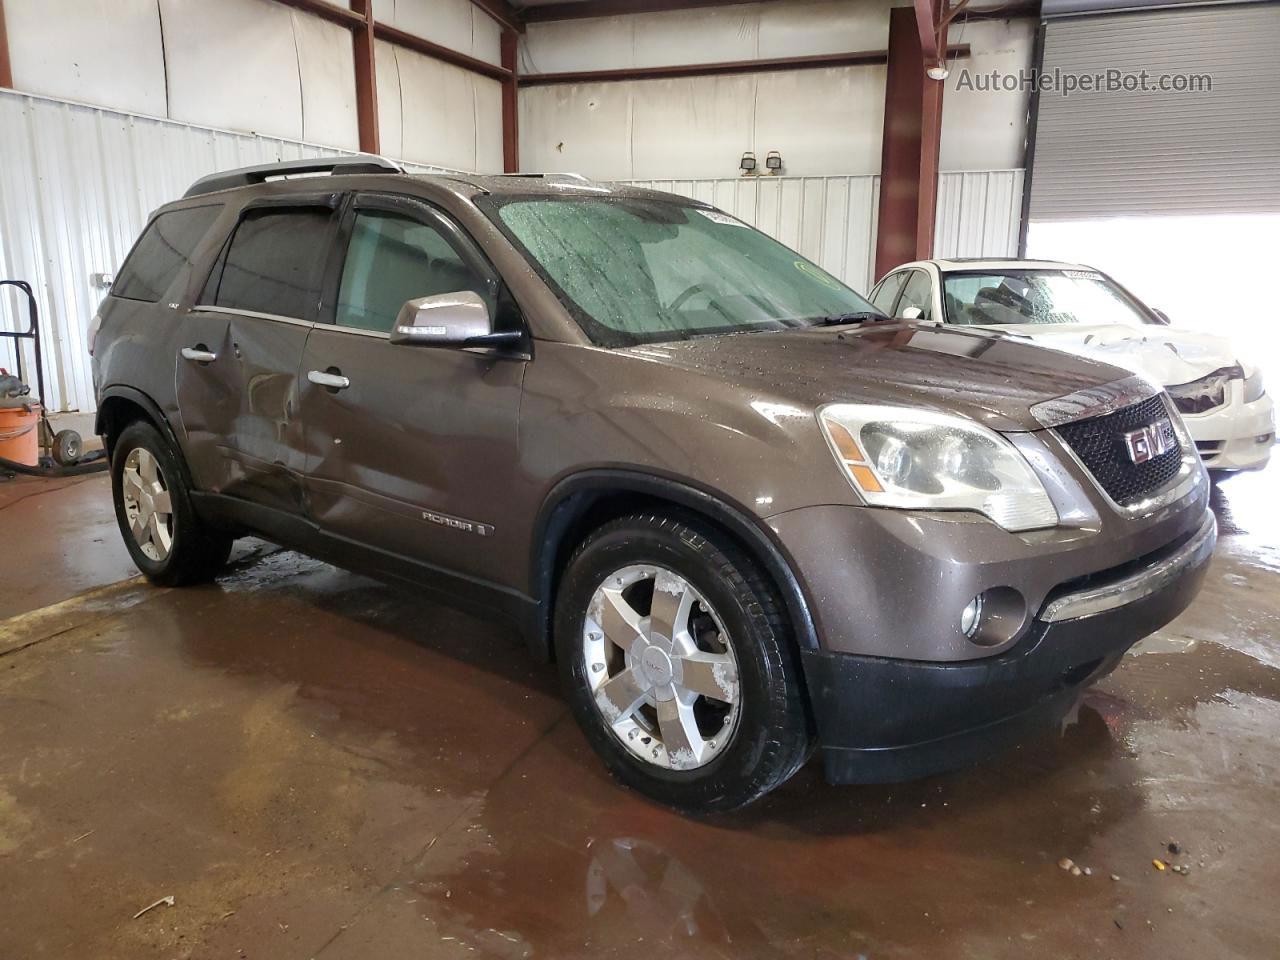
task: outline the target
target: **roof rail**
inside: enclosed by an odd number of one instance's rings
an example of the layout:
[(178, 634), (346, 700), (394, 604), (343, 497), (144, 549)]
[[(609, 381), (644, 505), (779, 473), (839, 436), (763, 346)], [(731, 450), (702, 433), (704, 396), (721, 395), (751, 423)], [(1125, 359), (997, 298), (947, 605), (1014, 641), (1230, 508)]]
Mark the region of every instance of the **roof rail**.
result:
[(201, 178), (194, 182), (183, 196), (188, 198), (218, 191), (262, 183), (272, 178), (315, 173), (327, 173), (333, 175), (353, 174), (406, 173), (401, 166), (381, 157), (369, 155), (358, 155), (296, 160), (251, 166), (215, 173)]
[(590, 184), (594, 182), (582, 174), (569, 172), (553, 172), (543, 173), (531, 172), (525, 173), (516, 173), (500, 174), (506, 178), (517, 178), (551, 180), (565, 180)]

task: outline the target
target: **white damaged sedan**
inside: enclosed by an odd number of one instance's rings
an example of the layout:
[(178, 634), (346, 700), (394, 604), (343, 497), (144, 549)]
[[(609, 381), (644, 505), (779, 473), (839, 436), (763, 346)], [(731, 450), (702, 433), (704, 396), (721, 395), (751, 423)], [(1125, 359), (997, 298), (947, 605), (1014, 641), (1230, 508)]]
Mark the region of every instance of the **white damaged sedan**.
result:
[(1046, 346), (1094, 357), (1135, 371), (1164, 386), (1183, 416), (1206, 466), (1213, 470), (1260, 469), (1266, 465), (1275, 441), (1274, 404), (1264, 387), (1261, 370), (1238, 355), (1226, 337), (1173, 328), (1164, 315), (1149, 308), (1105, 274), (1090, 267), (1045, 261), (936, 259), (905, 264), (888, 273), (873, 289), (870, 300), (882, 311), (903, 319), (979, 327), (1028, 338)]

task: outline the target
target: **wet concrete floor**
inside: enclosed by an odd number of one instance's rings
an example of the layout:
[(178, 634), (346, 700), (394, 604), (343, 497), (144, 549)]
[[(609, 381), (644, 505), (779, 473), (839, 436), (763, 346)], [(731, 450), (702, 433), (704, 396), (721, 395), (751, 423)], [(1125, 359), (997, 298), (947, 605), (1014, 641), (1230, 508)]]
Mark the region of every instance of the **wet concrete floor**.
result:
[[(1192, 608), (1086, 696), (1073, 723), (969, 771), (898, 787), (826, 787), (814, 765), (756, 807), (738, 815), (695, 822), (656, 806), (610, 782), (565, 711), (551, 668), (534, 664), (506, 631), (300, 556), (250, 542), (216, 585), (184, 590), (158, 590), (135, 578), (113, 526), (106, 478), (0, 483), (0, 746), (0, 958), (172, 958), (628, 957), (940, 958), (1117, 957), (1278, 958), (1280, 953), (1280, 544), (1275, 471), (1227, 479), (1214, 497), (1224, 533), (1205, 590)], [(1075, 877), (1057, 866), (1064, 856), (1092, 872)], [(1189, 867), (1187, 875), (1153, 867), (1153, 858)]]

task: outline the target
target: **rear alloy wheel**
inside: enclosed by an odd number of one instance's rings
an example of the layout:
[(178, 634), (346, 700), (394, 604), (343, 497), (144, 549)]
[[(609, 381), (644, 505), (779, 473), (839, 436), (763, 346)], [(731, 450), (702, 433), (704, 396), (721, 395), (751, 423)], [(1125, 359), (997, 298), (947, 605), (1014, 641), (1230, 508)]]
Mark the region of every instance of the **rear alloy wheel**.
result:
[(184, 483), (184, 475), (176, 455), (158, 429), (147, 421), (135, 421), (125, 428), (113, 445), (111, 475), (117, 522), (134, 563), (153, 582), (167, 586), (177, 586), (209, 580), (225, 564), (234, 540), (222, 531), (209, 527), (195, 512)]
[(135, 544), (147, 558), (159, 563), (167, 558), (173, 546), (173, 512), (171, 499), (165, 479), (154, 456), (144, 447), (135, 447), (126, 457), (122, 473), (122, 494), (126, 519)]
[(589, 741), (619, 780), (657, 800), (694, 813), (729, 810), (745, 805), (789, 779), (808, 757), (810, 739), (797, 654), (789, 638), (789, 624), (770, 582), (731, 539), (698, 518), (657, 514), (626, 517), (601, 526), (578, 548), (565, 569), (556, 598), (555, 629), (557, 659), (577, 719)]
[(670, 769), (691, 770), (708, 764), (732, 739), (740, 713), (736, 657), (720, 618), (703, 596), (683, 576), (659, 566), (629, 565), (610, 574), (592, 596), (583, 630), (583, 653), (595, 705), (618, 740), (642, 761)]

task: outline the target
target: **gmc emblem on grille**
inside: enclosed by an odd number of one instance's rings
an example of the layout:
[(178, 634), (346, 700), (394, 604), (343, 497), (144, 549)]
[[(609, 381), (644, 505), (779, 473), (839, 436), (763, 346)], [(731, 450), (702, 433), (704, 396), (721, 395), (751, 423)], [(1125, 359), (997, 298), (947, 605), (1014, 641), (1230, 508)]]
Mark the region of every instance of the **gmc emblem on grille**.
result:
[(1134, 464), (1142, 464), (1175, 448), (1176, 439), (1170, 419), (1164, 418), (1152, 424), (1124, 434), (1124, 440), (1129, 457)]

